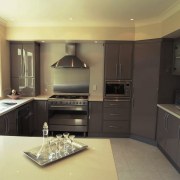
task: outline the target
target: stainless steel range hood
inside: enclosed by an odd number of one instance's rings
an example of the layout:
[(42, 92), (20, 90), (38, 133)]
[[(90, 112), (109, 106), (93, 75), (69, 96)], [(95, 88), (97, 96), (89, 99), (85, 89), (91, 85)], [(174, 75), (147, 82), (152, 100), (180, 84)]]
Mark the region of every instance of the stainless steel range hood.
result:
[(52, 65), (50, 66), (53, 68), (88, 68), (88, 66), (76, 56), (76, 44), (75, 44), (70, 43), (66, 44), (66, 54), (68, 55), (66, 55), (59, 60), (55, 63)]

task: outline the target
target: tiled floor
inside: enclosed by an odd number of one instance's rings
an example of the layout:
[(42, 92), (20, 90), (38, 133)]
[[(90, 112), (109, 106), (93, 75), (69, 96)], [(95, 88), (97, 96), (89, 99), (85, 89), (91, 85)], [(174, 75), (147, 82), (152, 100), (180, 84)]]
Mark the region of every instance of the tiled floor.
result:
[(112, 138), (111, 141), (116, 166), (119, 180), (180, 180), (180, 175), (160, 151), (157, 147), (140, 142), (132, 139), (124, 138)]

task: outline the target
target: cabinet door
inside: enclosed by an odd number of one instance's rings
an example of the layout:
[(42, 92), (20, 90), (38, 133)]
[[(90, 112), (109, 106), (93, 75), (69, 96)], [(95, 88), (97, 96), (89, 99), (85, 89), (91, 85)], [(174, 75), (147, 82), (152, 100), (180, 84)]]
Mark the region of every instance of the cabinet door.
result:
[(7, 130), (6, 127), (7, 126), (6, 123), (6, 119), (5, 115), (1, 116), (0, 117), (0, 135), (5, 135)]
[(102, 132), (102, 102), (90, 102), (89, 105), (89, 118), (88, 131), (88, 135), (91, 136), (100, 136)]
[(173, 72), (172, 70), (173, 75), (180, 75), (180, 39), (178, 40), (176, 40), (174, 46), (174, 59), (173, 68)]
[(179, 121), (178, 132), (178, 137), (179, 141), (178, 142), (178, 153), (177, 164), (180, 169), (180, 123)]
[(33, 114), (33, 103), (31, 102), (27, 104), (22, 106), (17, 110), (18, 112), (18, 119), (19, 135), (24, 136), (31, 136), (32, 134)]
[(15, 110), (13, 111), (12, 111), (6, 114), (5, 117), (6, 115), (7, 125), (7, 130), (6, 134), (9, 135), (18, 135), (18, 131), (17, 116), (17, 111)]
[(132, 59), (133, 53), (133, 43), (129, 43), (131, 42), (127, 43), (124, 43), (120, 44), (119, 58), (118, 73), (118, 79), (132, 79), (132, 61), (133, 57)]
[(33, 128), (33, 134), (39, 136), (43, 135), (42, 134), (42, 130), (44, 122), (48, 122), (48, 105), (46, 100), (35, 100), (34, 103), (34, 115), (35, 119), (34, 117)]
[(10, 50), (11, 66), (11, 77), (20, 77), (24, 75), (23, 61), (23, 57), (22, 44), (18, 44), (14, 43), (16, 44), (12, 43), (14, 44), (10, 44)]
[(165, 149), (167, 153), (172, 159), (173, 161), (177, 163), (178, 154), (178, 150), (179, 136), (179, 130), (180, 120), (174, 116), (173, 116), (169, 114), (168, 113), (167, 122), (167, 131), (168, 129), (167, 136), (166, 149)]
[(23, 59), (24, 67), (23, 65), (24, 69), (24, 76), (27, 77), (34, 77), (35, 73), (34, 74), (35, 66), (35, 57), (34, 53), (35, 53), (34, 49), (35, 45), (31, 43), (29, 44), (23, 44)]
[(118, 63), (119, 57), (119, 44), (106, 44), (105, 47), (105, 80), (114, 80), (118, 79), (118, 65), (119, 61)]
[(132, 135), (142, 138), (144, 138), (150, 141), (154, 141), (155, 139), (156, 120), (157, 102), (158, 90), (159, 68), (160, 58), (161, 42), (159, 41), (153, 40), (151, 41), (143, 41), (137, 42), (135, 43), (134, 52), (134, 59), (133, 82), (133, 103), (132, 112), (131, 131)]
[(165, 150), (167, 138), (167, 116), (168, 114), (163, 110), (159, 108), (158, 109), (158, 114), (157, 119), (158, 117), (157, 121), (158, 119), (157, 124), (157, 143)]

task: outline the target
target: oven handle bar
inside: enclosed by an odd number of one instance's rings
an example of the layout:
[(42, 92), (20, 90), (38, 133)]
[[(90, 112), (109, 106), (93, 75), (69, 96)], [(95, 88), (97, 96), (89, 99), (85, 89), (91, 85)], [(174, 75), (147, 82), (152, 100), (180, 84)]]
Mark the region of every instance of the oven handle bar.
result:
[(87, 110), (87, 106), (61, 106), (51, 105), (49, 108), (49, 110), (79, 110), (79, 111), (83, 110)]

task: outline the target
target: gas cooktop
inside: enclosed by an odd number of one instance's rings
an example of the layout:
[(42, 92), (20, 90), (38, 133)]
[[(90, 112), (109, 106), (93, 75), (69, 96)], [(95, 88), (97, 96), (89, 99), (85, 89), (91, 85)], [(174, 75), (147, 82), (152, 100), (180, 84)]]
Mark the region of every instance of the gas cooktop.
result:
[(88, 96), (86, 95), (87, 96), (83, 95), (52, 95), (52, 96), (48, 98), (53, 99), (88, 99)]

